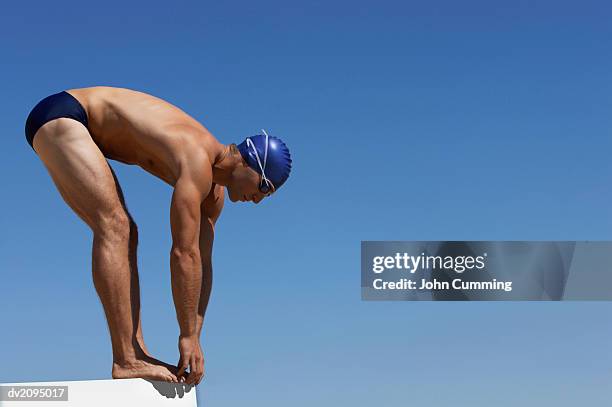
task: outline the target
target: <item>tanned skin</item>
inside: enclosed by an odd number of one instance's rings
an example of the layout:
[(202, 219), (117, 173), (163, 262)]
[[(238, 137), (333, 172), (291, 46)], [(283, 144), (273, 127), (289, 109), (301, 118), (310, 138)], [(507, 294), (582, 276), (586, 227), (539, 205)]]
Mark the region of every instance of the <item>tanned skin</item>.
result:
[[(38, 130), (34, 139), (34, 148), (65, 201), (93, 231), (92, 270), (94, 284), (103, 306), (109, 327), (113, 354), (112, 378), (141, 378), (198, 384), (204, 375), (204, 359), (200, 342), (201, 333), (212, 285), (212, 267), (211, 263), (215, 224), (223, 208), (225, 187), (231, 201), (251, 201), (257, 204), (266, 196), (259, 191), (260, 176), (248, 167), (234, 147), (220, 144), (205, 127), (180, 109), (165, 101), (147, 94), (123, 88), (93, 87), (66, 91), (79, 101), (87, 113), (89, 129), (76, 120), (65, 118), (53, 119)], [(180, 359), (177, 366), (162, 362), (152, 357), (145, 346), (140, 319), (140, 294), (136, 255), (138, 236), (136, 224), (127, 209), (119, 183), (107, 159), (138, 166), (175, 188), (169, 208), (173, 244), (170, 251), (170, 264), (172, 291), (180, 333), (178, 340)]]

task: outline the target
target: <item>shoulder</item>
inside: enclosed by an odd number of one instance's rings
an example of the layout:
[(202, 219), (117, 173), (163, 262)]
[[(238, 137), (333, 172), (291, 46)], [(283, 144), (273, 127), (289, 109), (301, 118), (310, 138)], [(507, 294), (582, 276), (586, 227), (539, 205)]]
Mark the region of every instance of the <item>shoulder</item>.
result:
[(207, 140), (201, 132), (187, 129), (183, 129), (173, 136), (175, 155), (178, 165), (178, 182), (182, 179), (195, 186), (201, 192), (201, 203), (214, 201), (222, 205), (224, 192), (224, 187), (214, 184), (212, 180), (213, 176), (212, 165), (214, 161), (216, 151), (215, 146)]
[(191, 138), (185, 133), (180, 133), (172, 136), (174, 145), (172, 149), (174, 150), (173, 154), (178, 165), (179, 178), (186, 178), (202, 187), (205, 194), (203, 197), (207, 195), (212, 186), (212, 162), (208, 153), (202, 144)]

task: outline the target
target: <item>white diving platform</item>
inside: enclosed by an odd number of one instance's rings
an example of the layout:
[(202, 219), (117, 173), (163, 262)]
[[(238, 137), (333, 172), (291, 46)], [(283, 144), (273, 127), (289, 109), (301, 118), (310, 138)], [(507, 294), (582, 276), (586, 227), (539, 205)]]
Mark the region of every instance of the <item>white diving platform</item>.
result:
[(68, 407), (163, 407), (167, 406), (182, 407), (197, 407), (196, 394), (196, 387), (191, 385), (152, 381), (141, 379), (121, 379), (113, 380), (72, 381), (56, 382), (10, 383), (0, 385), (0, 407), (27, 407), (31, 406)]

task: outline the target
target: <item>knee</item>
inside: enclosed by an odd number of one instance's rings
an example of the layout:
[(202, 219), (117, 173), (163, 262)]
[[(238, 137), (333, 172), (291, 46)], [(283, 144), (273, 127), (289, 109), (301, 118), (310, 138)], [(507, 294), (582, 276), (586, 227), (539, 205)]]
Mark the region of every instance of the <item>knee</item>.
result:
[(135, 233), (136, 227), (135, 223), (130, 218), (123, 208), (119, 208), (105, 213), (101, 213), (92, 228), (97, 237), (111, 242), (120, 243), (129, 241), (131, 234)]

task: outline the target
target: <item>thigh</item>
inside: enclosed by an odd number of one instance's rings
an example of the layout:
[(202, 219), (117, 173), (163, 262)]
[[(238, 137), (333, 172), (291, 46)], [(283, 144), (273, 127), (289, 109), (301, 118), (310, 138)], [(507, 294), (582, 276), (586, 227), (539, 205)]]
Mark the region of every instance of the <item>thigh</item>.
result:
[(112, 171), (105, 157), (91, 137), (86, 127), (74, 120), (65, 118), (60, 118), (47, 123), (39, 129), (34, 138), (34, 149), (44, 164), (65, 202), (95, 231), (106, 218), (114, 216), (129, 216), (122, 201), (121, 191)]

